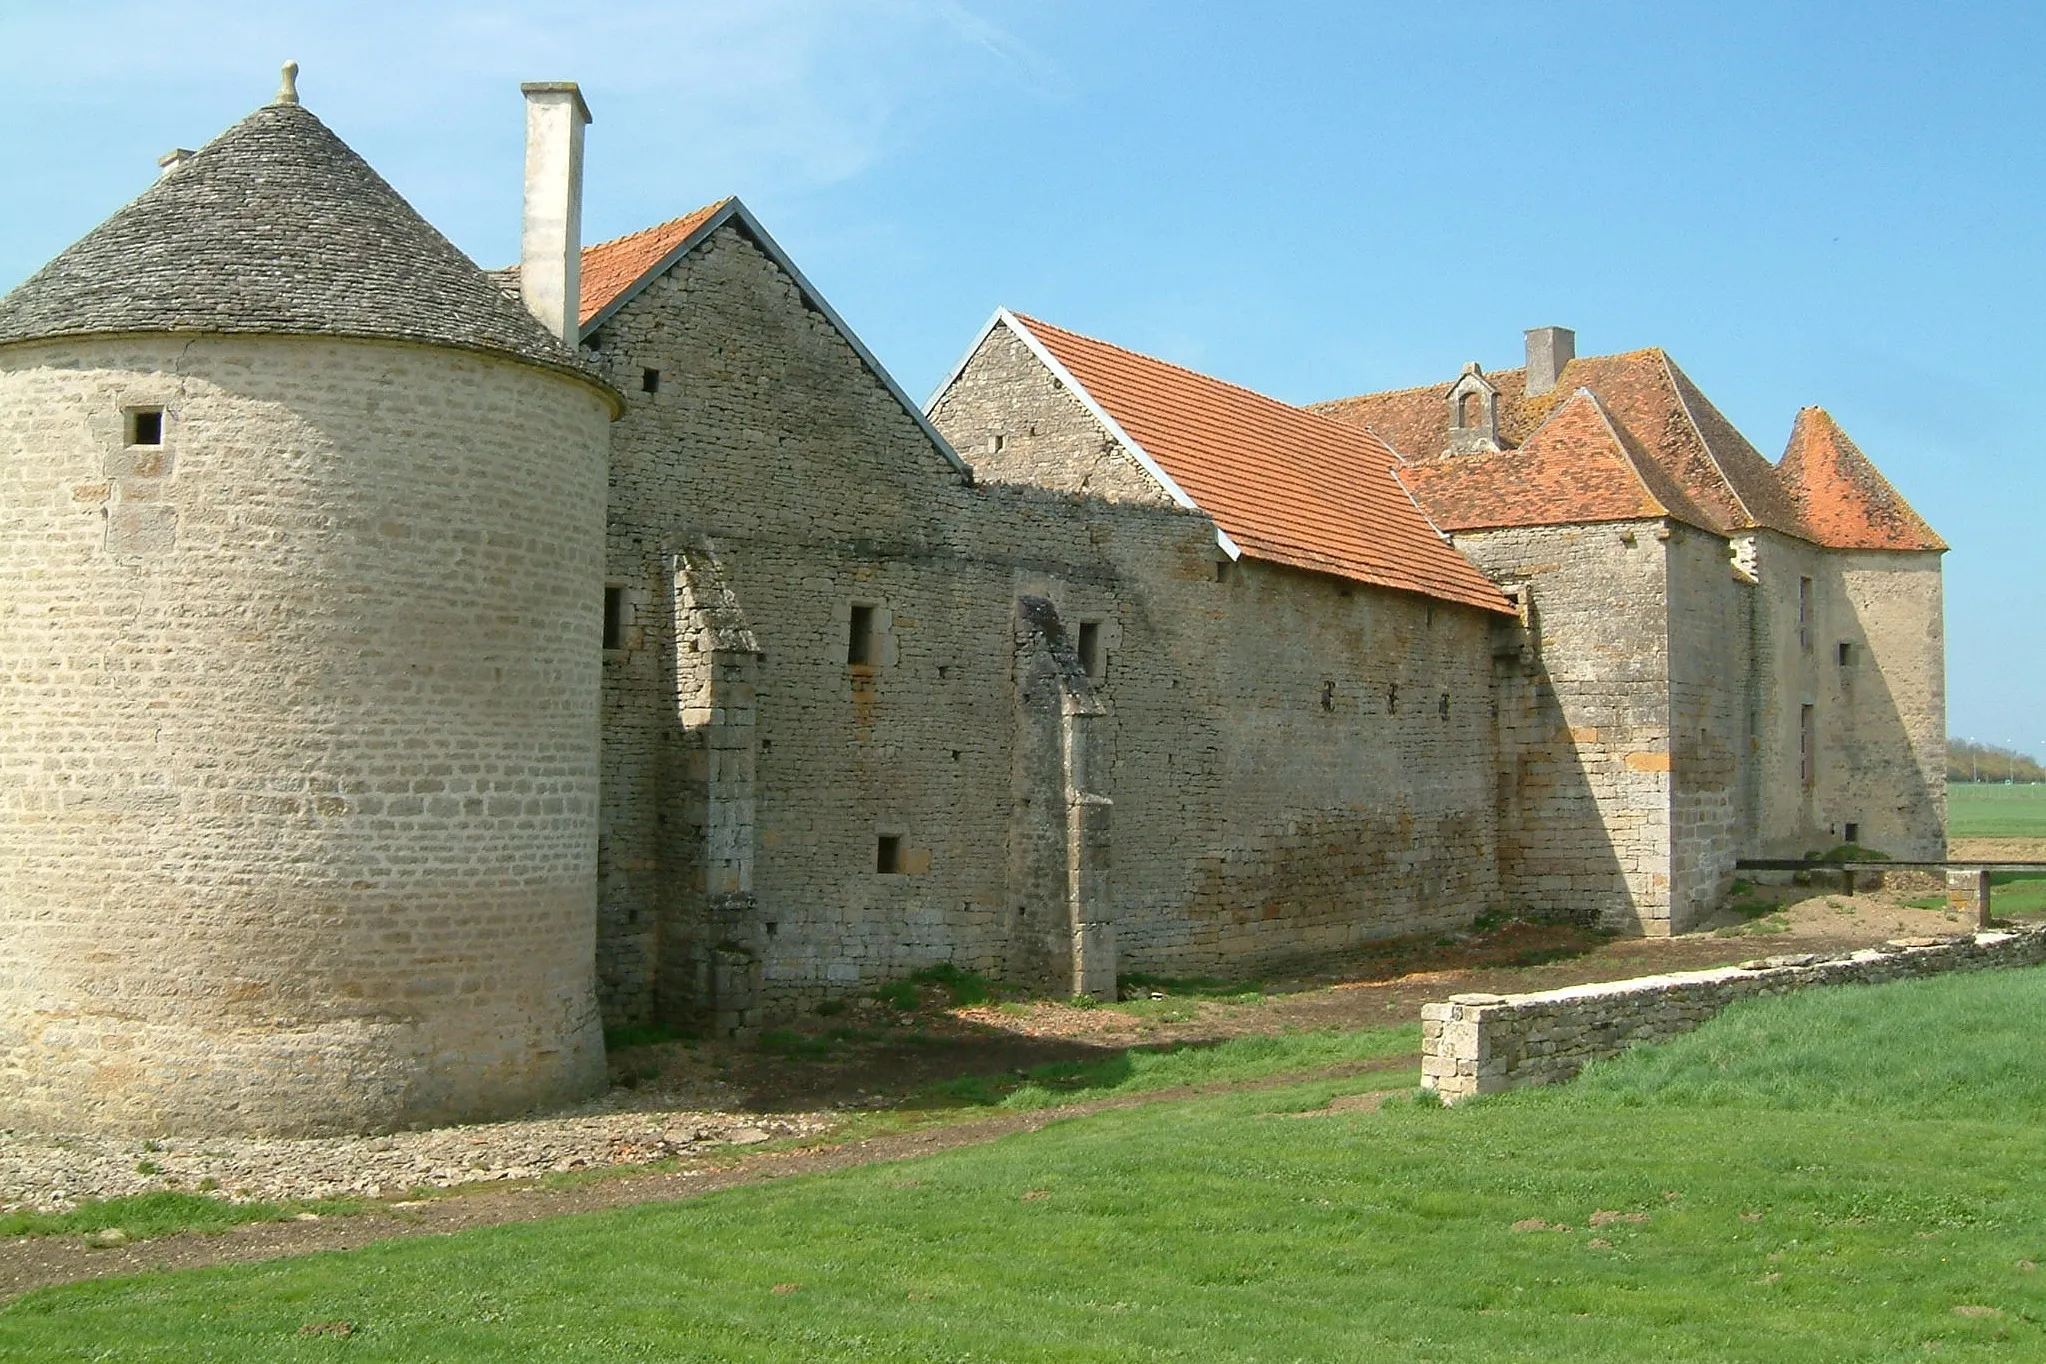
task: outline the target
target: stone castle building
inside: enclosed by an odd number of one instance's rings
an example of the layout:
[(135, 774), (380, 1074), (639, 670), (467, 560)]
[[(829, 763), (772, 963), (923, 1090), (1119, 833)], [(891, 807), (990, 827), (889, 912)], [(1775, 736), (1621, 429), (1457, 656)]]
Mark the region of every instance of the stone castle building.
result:
[(1681, 932), (1724, 893), (1735, 857), (1857, 842), (1921, 858), (1944, 848), (1939, 541), (1822, 411), (1802, 413), (1783, 461), (1763, 460), (1660, 351), (1579, 360), (1560, 328), (1530, 332), (1528, 369), (1301, 408), (1004, 311), (920, 410), (737, 199), (588, 249), (579, 245), (583, 101), (572, 85), (530, 85), (522, 262), (493, 276), (468, 261), (298, 102), (288, 86), (0, 301), (0, 1126), (141, 1131), (336, 1131), (510, 1113), (600, 1086), (603, 1024), (700, 1021), (732, 1034), (942, 961), (1060, 993), (1112, 991), (1119, 972), (1246, 974), (1390, 935), (1451, 930), (1490, 910), (1572, 915), (1643, 933)]

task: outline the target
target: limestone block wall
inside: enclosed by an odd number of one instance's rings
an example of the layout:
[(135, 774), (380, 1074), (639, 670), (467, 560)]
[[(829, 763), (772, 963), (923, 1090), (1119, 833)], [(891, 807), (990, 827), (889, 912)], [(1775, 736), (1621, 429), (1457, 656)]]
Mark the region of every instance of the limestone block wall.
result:
[(1751, 761), (1749, 699), (1753, 682), (1751, 641), (1755, 586), (1736, 573), (1728, 540), (1682, 523), (1671, 523), (1666, 548), (1668, 560), (1668, 623), (1670, 660), (1671, 848), (1670, 931), (1686, 932), (1718, 906), (1734, 878), (1736, 860), (1744, 854), (1743, 768)]
[(1829, 821), (1843, 830), (1850, 819), (1859, 825), (1859, 842), (1905, 860), (1936, 860), (1946, 855), (1946, 733), (1942, 566), (1937, 554), (1832, 553), (1826, 558), (1853, 624), (1850, 636), (1858, 641), (1845, 665), (1835, 662), (1835, 685), (1844, 719), (1838, 770), (1826, 789)]
[(1520, 912), (1593, 921), (1628, 932), (1671, 932), (1673, 763), (1671, 744), (1669, 606), (1672, 570), (1666, 522), (1645, 520), (1592, 526), (1521, 528), (1459, 533), (1453, 542), (1494, 580), (1524, 596), (1529, 624), (1525, 651), (1500, 659), (1499, 887), (1504, 901)]
[[(1467, 922), (1494, 898), (1491, 717), (1485, 614), (1313, 575), (1222, 562), (1211, 521), (1154, 497), (1113, 500), (1070, 488), (967, 482), (773, 261), (736, 227), (721, 230), (603, 324), (593, 352), (630, 400), (613, 439), (608, 574), (630, 610), (605, 668), (604, 865), (599, 970), (608, 1018), (705, 1015), (738, 1030), (942, 960), (1024, 981), (1099, 976), (1100, 952), (1075, 965), (1074, 923), (1113, 945), (1122, 968), (1245, 972), (1378, 936)], [(1071, 647), (1089, 626), (1086, 794), (1108, 801), (1073, 822), (1069, 772), (1046, 770), (1019, 603), (1046, 602)], [(705, 561), (748, 638), (743, 669), (700, 605)], [(1039, 430), (1074, 430), (1069, 411), (1053, 411)], [(870, 633), (854, 661), (855, 621)]]
[(1498, 901), (1493, 774), (1497, 762), (1489, 656), (1490, 614), (1245, 558), (1215, 581), (1142, 582), (1150, 617), (1163, 625), (1157, 653), (1127, 666), (1160, 670), (1175, 681), (1163, 711), (1126, 704), (1121, 673), (1111, 673), (1105, 689), (1115, 707), (1118, 929), (1123, 959), (1141, 969), (1242, 971), (1344, 951), (1374, 938), (1464, 926)]
[(1871, 984), (1956, 971), (2031, 966), (2046, 963), (2046, 930), (2035, 927), (2013, 932), (1983, 932), (1947, 940), (1907, 940), (1833, 957), (1799, 956), (1766, 959), (1741, 966), (1599, 983), (1540, 993), (1511, 996), (1468, 994), (1423, 1006), (1423, 1087), (1435, 1090), (1448, 1102), (1517, 1087), (1570, 1080), (1590, 1061), (1619, 1054), (1631, 1046), (1656, 1043), (1695, 1029), (1737, 1000), (1823, 985)]
[[(591, 969), (598, 764), (597, 675), (606, 399), (590, 385), (495, 358), (409, 346), (300, 339), (128, 337), (0, 348), (0, 1126), (152, 1132), (317, 1132), (494, 1116), (584, 1095), (603, 1082)], [(162, 410), (162, 444), (133, 444), (127, 411)]]
[[(1373, 938), (1465, 924), (1496, 902), (1498, 887), (1492, 770), (1497, 760), (1487, 613), (1252, 559), (1229, 563), (1210, 542), (1204, 557), (1167, 567), (1115, 558), (1125, 611), (1100, 684), (1113, 709), (1117, 930), (1122, 961), (1138, 970), (1242, 970), (1341, 951)], [(1124, 503), (1165, 502), (1163, 490), (1010, 330), (995, 327), (931, 408), (934, 421), (976, 461), (977, 474)]]
[[(598, 954), (608, 1015), (621, 1021), (706, 1013), (742, 1030), (827, 994), (863, 989), (938, 961), (1023, 977), (1047, 971), (1068, 920), (1064, 881), (1036, 882), (1017, 869), (1015, 848), (1065, 819), (1018, 785), (1017, 601), (1034, 594), (1099, 624), (1109, 657), (1124, 649), (1121, 602), (1109, 554), (1177, 565), (1192, 544), (1208, 577), (1212, 527), (1175, 509), (1121, 508), (1021, 489), (973, 489), (788, 276), (736, 227), (720, 232), (606, 322), (594, 351), (630, 396), (613, 440), (610, 575), (631, 609), (619, 648), (607, 658), (603, 928)], [(707, 564), (747, 644), (722, 636), (702, 608)], [(725, 657), (706, 661), (709, 649), (746, 654), (743, 695)], [(867, 636), (856, 662), (851, 645), (857, 612)]]
[(996, 326), (982, 339), (959, 376), (934, 400), (930, 418), (974, 465), (977, 478), (987, 482), (1016, 483), (1120, 502), (1170, 506), (1173, 499), (1042, 363), (1021, 337), (1004, 324)]
[[(1936, 858), (1944, 852), (1944, 649), (1940, 569), (1938, 555), (1831, 551), (1765, 531), (1757, 535), (1757, 666), (1763, 681), (1756, 707), (1756, 761), (1753, 842), (1760, 856), (1796, 856), (1843, 842), (1852, 824), (1861, 844), (1904, 858)], [(1813, 754), (1809, 774), (1802, 755), (1808, 707)]]

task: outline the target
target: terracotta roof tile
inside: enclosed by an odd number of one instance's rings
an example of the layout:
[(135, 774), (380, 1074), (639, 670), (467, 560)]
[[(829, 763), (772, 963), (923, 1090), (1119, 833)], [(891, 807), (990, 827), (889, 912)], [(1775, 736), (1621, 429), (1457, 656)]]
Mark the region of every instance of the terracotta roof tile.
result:
[(731, 200), (724, 199), (679, 217), (643, 230), (583, 248), (581, 255), (581, 283), (579, 320), (586, 324), (677, 248)]
[[(1578, 387), (1592, 390), (1622, 431), (1639, 442), (1641, 455), (1673, 484), (1703, 527), (1724, 534), (1761, 525), (1802, 536), (1796, 509), (1768, 461), (1753, 448), (1663, 351), (1653, 348), (1614, 355), (1573, 359), (1562, 371), (1556, 390), (1535, 397), (1525, 394), (1525, 370), (1508, 370), (1485, 375), (1498, 389), (1501, 442), (1512, 448), (1522, 445)], [(1428, 387), (1357, 396), (1314, 405), (1312, 410), (1374, 431), (1410, 460), (1430, 460), (1446, 451), (1449, 429), (1448, 382)], [(1588, 519), (1559, 503), (1554, 509), (1563, 522)]]
[(1495, 585), (1438, 534), (1391, 472), (1398, 459), (1382, 441), (1360, 430), (1225, 382), (1021, 316), (1018, 321), (1246, 555), (1498, 611), (1510, 609)]
[(1489, 453), (1440, 456), (1403, 465), (1398, 473), (1436, 524), (1447, 531), (1659, 518), (1667, 516), (1703, 525), (1704, 517), (1682, 490), (1613, 419), (1590, 389), (1578, 389), (1518, 448)]
[(1949, 547), (1898, 493), (1822, 407), (1807, 407), (1798, 413), (1788, 445), (1776, 470), (1789, 495), (1797, 504), (1810, 538), (1828, 548), (1861, 550), (1942, 551)]

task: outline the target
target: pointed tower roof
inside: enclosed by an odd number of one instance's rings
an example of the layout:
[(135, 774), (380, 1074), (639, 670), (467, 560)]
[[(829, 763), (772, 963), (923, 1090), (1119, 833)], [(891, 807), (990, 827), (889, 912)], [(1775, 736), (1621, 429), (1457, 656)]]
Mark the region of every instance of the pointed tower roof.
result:
[(147, 190), (0, 300), (0, 344), (57, 337), (146, 332), (315, 335), (390, 339), (502, 354), (595, 380), (577, 358), (421, 216), (378, 174), (314, 115), (296, 103), (280, 102), (259, 109), (171, 169)]
[(1812, 540), (1829, 548), (1858, 550), (1943, 551), (1949, 548), (1884, 477), (1824, 409), (1816, 406), (1802, 409), (1796, 417), (1789, 443), (1776, 471), (1798, 508)]
[(1402, 464), (1398, 474), (1436, 525), (1448, 531), (1648, 519), (1670, 517), (1706, 528), (1712, 521), (1619, 423), (1589, 389), (1580, 388), (1566, 398), (1518, 448)]

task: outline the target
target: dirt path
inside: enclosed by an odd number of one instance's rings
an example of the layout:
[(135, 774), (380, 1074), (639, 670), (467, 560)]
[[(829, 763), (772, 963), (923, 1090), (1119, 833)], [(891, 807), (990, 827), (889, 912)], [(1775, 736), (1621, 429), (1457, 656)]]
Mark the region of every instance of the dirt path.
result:
[[(1415, 1054), (1271, 1077), (1253, 1082), (1192, 1086), (942, 1124), (910, 1132), (758, 1155), (726, 1166), (617, 1176), (566, 1187), (529, 1186), (383, 1205), (358, 1215), (243, 1225), (217, 1234), (183, 1233), (137, 1243), (104, 1247), (76, 1237), (17, 1238), (0, 1246), (0, 1302), (41, 1287), (90, 1279), (263, 1260), (348, 1249), (397, 1238), (447, 1234), (471, 1228), (683, 1199), (772, 1180), (914, 1159), (1040, 1129), (1054, 1121), (1148, 1104), (1312, 1082), (1374, 1075), (1402, 1081), (1391, 1090), (1371, 1091), (1361, 1098), (1372, 1100), (1408, 1087), (1404, 1081), (1420, 1062)], [(1342, 1110), (1359, 1107), (1359, 1096), (1346, 1096)]]

